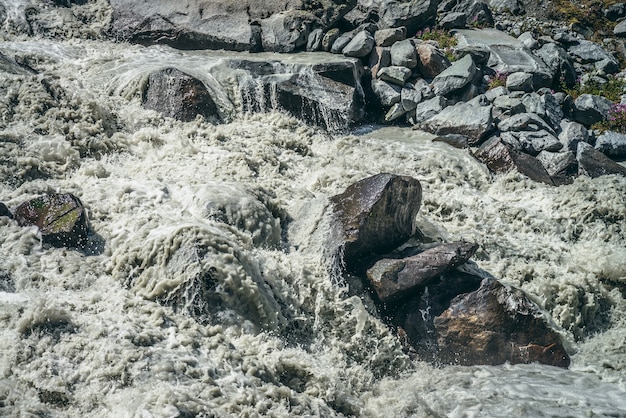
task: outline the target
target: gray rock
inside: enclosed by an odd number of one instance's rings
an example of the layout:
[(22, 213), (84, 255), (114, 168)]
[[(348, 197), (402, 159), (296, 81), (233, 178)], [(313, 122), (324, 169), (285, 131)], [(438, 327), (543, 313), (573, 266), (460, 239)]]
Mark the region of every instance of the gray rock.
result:
[(626, 17), (626, 3), (616, 3), (618, 4), (613, 4), (604, 9), (603, 13), (606, 18), (612, 21), (616, 21), (622, 19), (620, 18)]
[(406, 27), (398, 27), (396, 28), (381, 29), (376, 32), (374, 36), (375, 40), (377, 46), (385, 47), (392, 46), (395, 42), (400, 41), (406, 39)]
[(433, 78), (452, 65), (442, 50), (433, 45), (426, 43), (421, 43), (416, 46), (416, 51), (418, 56), (417, 67), (421, 74), (426, 78)]
[(297, 11), (283, 11), (285, 12), (276, 13), (260, 21), (260, 28), (262, 48), (266, 51), (289, 53), (306, 46), (310, 32), (318, 23), (314, 15)]
[(426, 120), (440, 113), (446, 106), (446, 99), (441, 96), (436, 96), (417, 104), (415, 109), (414, 116), (412, 123), (417, 124), (421, 123)]
[(524, 112), (525, 110), (524, 106), (520, 98), (517, 98), (506, 95), (496, 97), (493, 101), (494, 111), (498, 113), (498, 115), (509, 116)]
[(413, 83), (415, 89), (419, 91), (422, 95), (422, 98), (426, 100), (433, 98), (435, 96), (431, 86), (427, 81), (421, 78), (417, 78)]
[(564, 146), (564, 148), (570, 151), (575, 152), (577, 151), (579, 142), (589, 142), (589, 133), (586, 127), (579, 123), (567, 120), (563, 120), (560, 125), (561, 127), (561, 131), (558, 137), (561, 142)]
[(579, 174), (588, 176), (594, 178), (605, 175), (616, 174), (626, 176), (626, 168), (612, 160), (601, 152), (595, 149), (589, 144), (582, 142), (578, 144), (577, 154), (576, 156), (579, 166)]
[(626, 20), (624, 20), (622, 21), (616, 25), (613, 31), (614, 35), (618, 36), (619, 37), (626, 37)]
[(490, 56), (490, 52), (489, 48), (483, 45), (478, 45), (466, 46), (468, 45), (461, 47), (455, 47), (455, 53), (458, 57), (458, 59), (462, 58), (466, 55), (470, 55), (477, 66), (484, 66), (488, 63)]
[(309, 35), (307, 43), (306, 50), (310, 52), (320, 50), (322, 47), (322, 42), (324, 34), (322, 29), (318, 28), (312, 31)]
[(4, 203), (0, 202), (0, 217), (7, 217), (11, 219), (13, 218), (12, 212), (10, 211)]
[(460, 102), (453, 106), (447, 107), (437, 114), (423, 122), (420, 126), (421, 129), (438, 135), (455, 134), (462, 134), (468, 137), (470, 145), (478, 144), (493, 127), (492, 111), (492, 106), (478, 106), (464, 102)]
[(405, 67), (395, 66), (391, 66), (380, 69), (376, 76), (381, 80), (386, 81), (400, 86), (402, 87), (410, 77), (412, 73), (411, 70)]
[(450, 12), (442, 15), (441, 16), (437, 25), (444, 30), (459, 29), (466, 28), (468, 16), (463, 12)]
[(533, 91), (533, 75), (529, 73), (523, 72), (514, 72), (516, 73), (509, 74), (506, 81), (506, 88), (511, 91), (523, 91), (528, 92)]
[(617, 61), (612, 59), (607, 58), (602, 60), (594, 62), (594, 67), (600, 72), (604, 74), (613, 74), (619, 71), (619, 65)]
[(338, 36), (335, 41), (334, 41), (330, 50), (331, 53), (338, 54), (342, 53), (343, 49), (350, 43), (354, 36), (354, 34), (349, 32), (348, 33), (344, 33)]
[(585, 40), (579, 40), (578, 42), (571, 45), (567, 48), (567, 52), (583, 63), (595, 63), (595, 62), (607, 59), (614, 61), (616, 61), (614, 57), (599, 45), (593, 42)]
[(541, 118), (537, 115), (532, 113), (521, 113), (513, 115), (509, 118), (502, 121), (498, 124), (498, 128), (503, 132), (510, 131), (539, 131), (544, 130), (554, 135), (555, 133), (553, 129)]
[(391, 61), (390, 48), (388, 47), (381, 47), (377, 46), (372, 49), (368, 60), (371, 74), (372, 78), (376, 78), (379, 70), (390, 65)]
[(345, 56), (352, 57), (361, 58), (369, 55), (373, 48), (375, 43), (372, 35), (368, 31), (364, 30), (355, 35), (353, 39), (345, 46), (342, 52)]
[(433, 83), (433, 89), (435, 94), (444, 96), (462, 88), (469, 84), (474, 78), (476, 74), (476, 67), (470, 55), (467, 55), (453, 64), (434, 78)]
[(517, 39), (524, 44), (524, 46), (532, 50), (538, 49), (540, 46), (539, 42), (537, 40), (532, 33), (533, 32), (526, 32), (522, 33)]
[(388, 83), (384, 81), (378, 80), (372, 80), (371, 86), (373, 91), (380, 102), (382, 106), (388, 107), (400, 102), (401, 98), (401, 87), (393, 84)]
[(485, 97), (491, 102), (492, 102), (496, 99), (503, 96), (507, 96), (510, 92), (503, 86), (497, 86), (499, 87), (492, 88), (485, 92)]
[(509, 13), (516, 16), (525, 14), (525, 8), (523, 2), (519, 0), (489, 0), (488, 2), (491, 9), (500, 13), (504, 12)]
[(589, 94), (583, 94), (574, 101), (574, 120), (588, 127), (596, 123), (606, 119), (613, 103), (610, 100), (603, 97)]
[(407, 112), (401, 103), (395, 103), (389, 110), (386, 114), (384, 120), (386, 122), (390, 122), (395, 120), (405, 115)]
[(575, 153), (571, 151), (561, 152), (556, 152), (542, 151), (537, 156), (537, 158), (542, 164), (552, 179), (556, 186), (572, 183), (578, 172), (578, 164)]
[(340, 30), (338, 28), (334, 28), (329, 30), (329, 31), (325, 33), (322, 39), (322, 49), (327, 52), (331, 51), (332, 47), (337, 39), (341, 34)]
[(524, 131), (510, 132), (518, 141), (523, 151), (533, 156), (537, 156), (540, 152), (545, 151), (554, 152), (560, 150), (564, 145), (552, 134), (544, 130), (540, 130), (538, 131)]
[(343, 263), (349, 271), (357, 268), (363, 261), (369, 259), (371, 255), (388, 253), (409, 238), (415, 232), (415, 219), (421, 205), (422, 189), (419, 181), (411, 177), (388, 174), (379, 174), (359, 181), (351, 185), (342, 193), (330, 198), (336, 222), (334, 227), (340, 242), (337, 250), (343, 258)]
[(374, 0), (370, 2), (366, 1), (365, 3), (373, 3), (377, 9), (380, 19), (378, 23), (383, 28), (401, 27), (402, 26), (406, 27), (408, 33), (415, 33), (418, 29), (423, 28), (426, 24), (435, 20), (437, 9), (437, 0)]
[(394, 43), (391, 47), (391, 61), (392, 65), (397, 66), (403, 66), (411, 69), (417, 67), (417, 55), (415, 47), (410, 39), (405, 40)]
[(566, 86), (571, 87), (575, 84), (577, 78), (577, 74), (572, 61), (570, 57), (564, 49), (553, 43), (547, 43), (533, 52), (551, 68), (555, 75), (555, 80), (562, 80)]
[(563, 113), (557, 99), (550, 93), (546, 93), (542, 95), (533, 92), (522, 96), (522, 102), (527, 112), (536, 114), (542, 118), (555, 132), (559, 129), (561, 121), (563, 117)]
[(494, 24), (493, 16), (487, 2), (480, 0), (443, 0), (439, 2), (438, 9), (439, 13), (442, 14), (448, 12), (463, 12), (466, 16), (466, 24), (469, 25), (484, 27), (492, 27)]
[(416, 289), (425, 286), (431, 281), (455, 267), (468, 261), (478, 248), (477, 244), (460, 241), (452, 243), (439, 245), (412, 256), (398, 259), (385, 258), (375, 263), (367, 272), (368, 280), (381, 302), (386, 303), (396, 302), (399, 298), (405, 298), (415, 292)]
[(447, 134), (445, 135), (441, 135), (436, 137), (431, 140), (434, 142), (442, 142), (452, 146), (460, 149), (464, 149), (469, 147), (468, 137), (464, 135), (460, 134)]
[(607, 131), (596, 138), (595, 149), (610, 157), (614, 158), (621, 159), (626, 157), (626, 134), (624, 134), (612, 131)]
[(405, 111), (413, 111), (422, 100), (422, 95), (420, 91), (413, 88), (408, 88), (409, 86), (414, 87), (408, 84), (401, 90), (401, 104)]
[(515, 170), (535, 181), (541, 182), (550, 185), (554, 185), (553, 181), (541, 163), (534, 157), (521, 151), (515, 149), (511, 146), (505, 143), (498, 137), (492, 137), (485, 142), (478, 148), (474, 154), (476, 158), (484, 163), (492, 172), (499, 173), (506, 173)]

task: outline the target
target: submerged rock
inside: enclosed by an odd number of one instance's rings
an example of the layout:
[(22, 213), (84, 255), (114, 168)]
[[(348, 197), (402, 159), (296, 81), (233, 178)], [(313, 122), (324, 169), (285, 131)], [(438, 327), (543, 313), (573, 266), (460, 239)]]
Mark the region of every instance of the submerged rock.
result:
[(358, 267), (359, 263), (376, 254), (383, 254), (389, 252), (412, 236), (415, 227), (414, 222), (421, 203), (422, 190), (420, 182), (416, 179), (409, 177), (390, 174), (380, 174), (361, 180), (351, 185), (341, 194), (334, 196), (330, 199), (333, 206), (334, 214), (337, 224), (335, 228), (339, 235), (339, 240), (343, 250), (343, 258), (344, 264), (349, 270)]
[(14, 212), (14, 218), (20, 226), (37, 226), (41, 233), (42, 241), (57, 247), (79, 247), (84, 244), (88, 234), (88, 222), (84, 207), (77, 197), (69, 193), (63, 194), (49, 194), (33, 199), (18, 206)]
[(0, 202), (0, 217), (8, 217), (12, 219), (13, 218), (13, 214), (11, 212), (4, 203)]

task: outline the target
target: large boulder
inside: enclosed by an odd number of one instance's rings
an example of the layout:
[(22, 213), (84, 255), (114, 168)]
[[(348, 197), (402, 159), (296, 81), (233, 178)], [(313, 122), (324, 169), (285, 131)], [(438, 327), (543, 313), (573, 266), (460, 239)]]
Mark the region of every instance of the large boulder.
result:
[(626, 176), (626, 167), (623, 166), (615, 162), (601, 152), (595, 149), (590, 144), (583, 142), (579, 142), (576, 156), (579, 166), (579, 174), (588, 176), (594, 178), (605, 175), (616, 174)]
[(198, 114), (207, 118), (219, 118), (217, 107), (211, 95), (204, 84), (199, 80), (175, 68), (170, 67), (155, 72), (149, 75), (145, 90), (143, 94), (142, 103), (143, 107), (156, 111), (166, 116), (183, 121), (192, 121)]
[(456, 61), (450, 66), (436, 76), (433, 81), (433, 89), (436, 95), (440, 95), (445, 96), (451, 93), (459, 90), (471, 83), (475, 76), (477, 69), (470, 55), (469, 54)]
[(390, 28), (394, 28), (404, 26), (408, 34), (414, 34), (418, 30), (426, 26), (435, 22), (438, 0), (358, 0), (358, 3), (354, 11), (363, 17), (375, 15), (379, 17), (378, 24), (381, 29)]
[(420, 73), (426, 78), (434, 78), (451, 65), (450, 61), (442, 51), (434, 45), (425, 42), (423, 43), (419, 43), (416, 47), (417, 54), (418, 56), (417, 67)]
[(43, 241), (57, 247), (80, 247), (85, 244), (88, 233), (88, 224), (86, 212), (80, 200), (75, 196), (69, 193), (62, 194), (47, 194), (21, 204), (14, 211), (14, 217), (19, 226), (38, 226)]
[(571, 184), (578, 173), (578, 164), (574, 152), (568, 150), (564, 152), (555, 152), (543, 151), (538, 154), (537, 158), (544, 167), (552, 179), (555, 185)]
[(626, 134), (611, 131), (607, 131), (596, 138), (595, 148), (609, 157), (621, 159), (626, 158)]
[(356, 5), (356, 0), (323, 0), (316, 2), (301, 0), (292, 1), (287, 4), (277, 1), (245, 0), (241, 1), (221, 0), (216, 1), (202, 0), (185, 0), (174, 2), (163, 0), (143, 0), (137, 1), (111, 0), (112, 16), (110, 35), (115, 39), (124, 40), (145, 44), (165, 44), (184, 49), (219, 49), (253, 51), (263, 48), (270, 50), (287, 52), (305, 46), (310, 31), (318, 27), (325, 30), (331, 28), (344, 15)]
[(414, 223), (421, 204), (422, 189), (420, 182), (416, 179), (409, 177), (390, 174), (380, 174), (361, 180), (351, 185), (341, 194), (334, 196), (330, 199), (334, 212), (334, 218), (336, 222), (335, 230), (338, 234), (338, 243), (342, 248), (344, 265), (350, 270), (361, 267), (358, 265), (372, 256), (388, 253), (413, 235), (415, 227)]
[(462, 134), (468, 137), (470, 145), (475, 145), (480, 143), (488, 132), (493, 129), (492, 106), (479, 106), (471, 102), (460, 102), (453, 106), (449, 106), (420, 124), (419, 127), (426, 131), (437, 135), (456, 134)]
[(588, 127), (596, 123), (607, 119), (610, 109), (611, 111), (612, 102), (608, 99), (604, 97), (590, 94), (581, 94), (574, 102), (574, 112), (573, 116), (576, 121)]
[(12, 213), (7, 207), (4, 203), (0, 202), (0, 217), (7, 217), (12, 219), (13, 217)]

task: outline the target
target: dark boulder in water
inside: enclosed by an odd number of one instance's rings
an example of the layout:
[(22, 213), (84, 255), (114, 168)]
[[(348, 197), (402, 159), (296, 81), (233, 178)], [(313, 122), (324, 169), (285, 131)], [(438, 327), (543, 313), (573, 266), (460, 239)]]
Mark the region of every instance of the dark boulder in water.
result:
[(460, 241), (452, 243), (438, 245), (412, 256), (398, 259), (384, 258), (373, 265), (367, 272), (368, 280), (381, 302), (386, 303), (394, 301), (401, 297), (406, 297), (418, 287), (424, 287), (433, 279), (468, 260), (474, 253), (478, 246), (472, 243)]
[(406, 176), (401, 176), (390, 174), (379, 174), (354, 183), (349, 186), (344, 193), (331, 198), (338, 224), (337, 229), (341, 235), (340, 240), (343, 247), (343, 261), (348, 269), (355, 268), (362, 262), (374, 255), (384, 254), (391, 251), (411, 237), (415, 229), (414, 222), (421, 203), (422, 190), (420, 182), (416, 179)]
[(43, 242), (59, 247), (80, 247), (85, 244), (88, 233), (88, 222), (84, 207), (77, 197), (69, 193), (62, 194), (47, 194), (21, 204), (14, 210), (14, 218), (20, 226), (37, 226), (41, 233)]
[(6, 217), (13, 218), (13, 216), (11, 212), (4, 203), (0, 202), (0, 217), (4, 216)]
[(183, 121), (190, 121), (200, 114), (206, 118), (215, 117), (219, 118), (216, 104), (204, 84), (199, 80), (175, 68), (170, 67), (160, 70), (149, 75), (147, 86), (144, 92), (142, 101), (145, 108), (157, 111), (165, 116), (171, 117)]

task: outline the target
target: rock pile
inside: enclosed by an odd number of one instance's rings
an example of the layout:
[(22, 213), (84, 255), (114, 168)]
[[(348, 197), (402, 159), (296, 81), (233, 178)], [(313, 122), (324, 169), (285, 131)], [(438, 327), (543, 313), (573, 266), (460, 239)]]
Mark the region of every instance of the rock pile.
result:
[(409, 177), (380, 174), (362, 180), (349, 186), (345, 192), (331, 199), (336, 232), (342, 237), (339, 263), (345, 266), (347, 272), (358, 275), (368, 285), (379, 305), (383, 318), (388, 318), (389, 325), (395, 327), (410, 349), (422, 358), (438, 364), (454, 364), (465, 365), (539, 362), (560, 367), (569, 367), (569, 358), (557, 333), (551, 329), (540, 309), (519, 290), (507, 287), (469, 261), (479, 246), (466, 242), (406, 245), (406, 241), (415, 234), (414, 220), (421, 202), (421, 187), (419, 181)]

